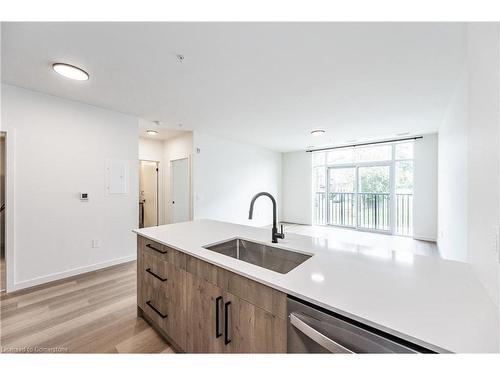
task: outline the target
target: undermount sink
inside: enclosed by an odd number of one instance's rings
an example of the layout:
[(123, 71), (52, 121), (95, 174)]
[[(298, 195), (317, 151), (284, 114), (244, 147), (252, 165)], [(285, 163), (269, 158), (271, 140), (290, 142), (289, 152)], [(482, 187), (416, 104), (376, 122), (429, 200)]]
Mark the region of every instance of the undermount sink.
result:
[(283, 274), (287, 273), (311, 257), (311, 255), (300, 253), (242, 239), (236, 238), (212, 245), (206, 246), (203, 248), (231, 257)]

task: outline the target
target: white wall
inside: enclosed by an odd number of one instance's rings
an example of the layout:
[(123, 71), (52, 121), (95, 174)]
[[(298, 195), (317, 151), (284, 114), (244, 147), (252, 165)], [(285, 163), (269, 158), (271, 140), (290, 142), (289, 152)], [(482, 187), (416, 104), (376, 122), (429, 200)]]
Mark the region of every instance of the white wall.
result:
[[(7, 85), (2, 85), (2, 128), (14, 144), (14, 154), (9, 167), (14, 167), (13, 201), (8, 202), (14, 211), (15, 226), (13, 235), (8, 245), (9, 286), (11, 290), (30, 286), (129, 260), (135, 259), (136, 248), (135, 237), (131, 230), (137, 227), (138, 210), (137, 171), (138, 166), (137, 119), (129, 116), (80, 103)], [(129, 191), (127, 195), (107, 196), (105, 189), (105, 159), (127, 160), (129, 164)], [(89, 202), (80, 202), (78, 192), (89, 192)], [(92, 239), (101, 240), (101, 248), (92, 248)]]
[(438, 138), (437, 134), (426, 134), (423, 138), (414, 142), (414, 184), (413, 205), (414, 209), (413, 226), (413, 238), (431, 241), (437, 241), (437, 219), (438, 167)]
[(498, 23), (474, 23), (468, 25), (468, 61), (469, 81), (468, 85), (469, 97), (468, 115), (469, 129), (468, 133), (469, 141), (468, 167), (469, 175), (468, 207), (469, 227), (468, 239), (469, 251), (469, 261), (478, 276), (494, 301), (498, 304), (499, 292), (499, 284), (497, 255), (495, 251), (495, 225), (499, 225), (499, 198), (500, 192), (499, 177), (500, 163), (498, 151), (500, 147), (499, 139), (500, 121), (499, 109), (500, 101), (499, 89), (500, 83), (499, 67), (500, 63), (500, 32)]
[(307, 153), (304, 151), (296, 151), (282, 154), (282, 220), (287, 222), (312, 225), (312, 153)]
[(466, 261), (468, 256), (468, 189), (469, 181), (467, 161), (468, 157), (468, 120), (467, 109), (468, 105), (467, 88), (467, 75), (465, 70), (457, 85), (446, 116), (439, 129), (438, 144), (438, 247), (442, 257), (453, 260)]
[(160, 140), (156, 140), (143, 138), (139, 138), (138, 152), (140, 160), (161, 161), (163, 157), (164, 151), (164, 142)]
[(189, 158), (191, 182), (190, 190), (191, 204), (190, 210), (191, 214), (191, 218), (193, 217), (192, 212), (192, 174), (191, 169), (193, 149), (193, 132), (187, 132), (186, 134), (164, 141), (163, 156), (163, 165), (162, 169), (164, 177), (164, 189), (163, 193), (166, 199), (164, 208), (165, 212), (165, 218), (164, 223), (167, 224), (171, 223), (172, 201), (170, 191), (171, 182), (170, 161), (185, 158)]
[(254, 208), (254, 220), (248, 220), (249, 205), (253, 196), (258, 192), (265, 191), (270, 193), (276, 198), (278, 205), (278, 210), (281, 205), (281, 154), (256, 146), (232, 141), (197, 132), (194, 132), (194, 148), (200, 152), (194, 152), (193, 161), (194, 215), (195, 219), (208, 218), (243, 224), (258, 226), (272, 224), (272, 206), (270, 200), (265, 197), (260, 197), (256, 202)]

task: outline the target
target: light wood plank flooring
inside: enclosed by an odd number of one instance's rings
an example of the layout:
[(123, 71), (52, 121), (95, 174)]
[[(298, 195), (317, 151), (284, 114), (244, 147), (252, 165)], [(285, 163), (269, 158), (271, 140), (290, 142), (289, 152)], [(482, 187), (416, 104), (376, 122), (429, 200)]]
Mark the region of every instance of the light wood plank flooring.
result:
[(3, 353), (13, 352), (74, 353), (169, 353), (174, 352), (167, 342), (160, 336), (142, 319), (136, 317), (136, 262), (128, 263), (74, 277), (16, 293), (0, 293), (0, 348)]

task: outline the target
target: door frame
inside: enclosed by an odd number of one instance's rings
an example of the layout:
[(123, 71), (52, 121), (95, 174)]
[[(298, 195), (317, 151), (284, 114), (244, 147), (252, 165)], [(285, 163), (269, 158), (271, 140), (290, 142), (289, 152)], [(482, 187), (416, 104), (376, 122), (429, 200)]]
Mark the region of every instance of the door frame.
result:
[(193, 220), (193, 213), (192, 178), (192, 162), (191, 155), (186, 156), (172, 159), (169, 160), (169, 175), (170, 173), (169, 180), (169, 194), (168, 207), (170, 207), (169, 214), (169, 223), (172, 223), (173, 211), (172, 197), (173, 177), (172, 163), (176, 161), (187, 160), (188, 176), (188, 214), (189, 220)]
[(156, 183), (156, 200), (157, 198), (156, 207), (156, 226), (159, 226), (161, 222), (161, 212), (160, 208), (162, 203), (160, 191), (160, 179), (161, 175), (160, 170), (161, 172), (160, 165), (160, 161), (156, 160), (143, 159), (139, 159), (139, 167), (141, 167), (141, 162), (151, 162), (156, 163), (156, 170), (157, 174)]
[(15, 291), (17, 289), (15, 285), (15, 276), (14, 272), (15, 268), (15, 259), (14, 255), (15, 251), (15, 220), (14, 216), (15, 212), (15, 147), (16, 132), (15, 129), (9, 130), (5, 130), (1, 130), (5, 135), (5, 165), (6, 169), (5, 178), (5, 254), (5, 282), (6, 280), (5, 290), (7, 293)]

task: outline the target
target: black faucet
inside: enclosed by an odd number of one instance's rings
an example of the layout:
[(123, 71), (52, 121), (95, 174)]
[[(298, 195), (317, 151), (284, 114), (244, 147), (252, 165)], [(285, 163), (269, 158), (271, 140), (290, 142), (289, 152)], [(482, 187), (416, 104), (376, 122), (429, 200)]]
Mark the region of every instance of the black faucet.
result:
[(254, 203), (257, 198), (261, 196), (266, 196), (270, 198), (272, 202), (273, 206), (273, 218), (272, 239), (272, 243), (276, 243), (278, 242), (277, 238), (284, 239), (283, 225), (281, 225), (281, 233), (278, 233), (277, 229), (276, 208), (276, 202), (274, 198), (270, 193), (264, 192), (260, 192), (253, 197), (250, 204), (249, 215), (249, 219), (251, 220), (253, 216), (253, 211)]

